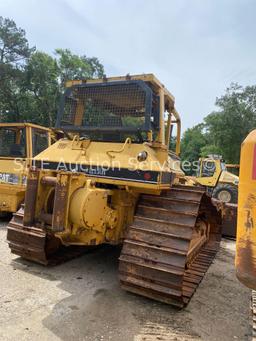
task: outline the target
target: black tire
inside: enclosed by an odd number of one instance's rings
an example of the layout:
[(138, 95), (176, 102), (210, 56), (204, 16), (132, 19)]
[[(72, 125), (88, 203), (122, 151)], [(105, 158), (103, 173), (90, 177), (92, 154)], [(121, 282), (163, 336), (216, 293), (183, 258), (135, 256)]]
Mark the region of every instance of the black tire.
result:
[[(212, 193), (212, 197), (218, 200), (223, 201), (229, 203), (237, 203), (238, 197), (238, 189), (236, 186), (229, 184), (218, 184), (214, 189)], [(226, 195), (227, 197), (229, 193), (229, 197), (228, 200), (223, 200), (223, 195), (225, 191), (226, 193)]]

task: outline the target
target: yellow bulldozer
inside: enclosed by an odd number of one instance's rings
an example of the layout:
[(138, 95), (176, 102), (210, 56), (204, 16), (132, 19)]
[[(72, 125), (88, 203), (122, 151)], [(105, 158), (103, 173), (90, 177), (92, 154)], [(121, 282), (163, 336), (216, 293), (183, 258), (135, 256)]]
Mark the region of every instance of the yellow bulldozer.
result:
[(38, 125), (27, 123), (0, 123), (0, 214), (3, 215), (10, 213), (16, 212), (24, 200), (28, 169), (32, 162), (32, 158), (43, 150), (49, 147), (51, 142), (51, 136), (50, 129)]
[(239, 177), (236, 175), (228, 171), (225, 163), (221, 156), (217, 155), (210, 155), (206, 158), (199, 158), (199, 169), (195, 179), (197, 183), (207, 188), (207, 190), (212, 196), (214, 198), (222, 202), (229, 203), (237, 203), (238, 193), (238, 189)]
[[(175, 101), (173, 96), (154, 75), (149, 74), (82, 81), (69, 81), (62, 100), (56, 126), (64, 131), (66, 137), (59, 140), (34, 158), (33, 163), (28, 175), (25, 203), (15, 215), (8, 226), (7, 241), (12, 252), (26, 259), (46, 265), (55, 261), (55, 256), (60, 257), (59, 250), (64, 246), (66, 251), (73, 246), (94, 246), (103, 244), (122, 245), (119, 261), (119, 276), (121, 287), (128, 291), (179, 307), (184, 307), (188, 303), (211, 263), (218, 249), (221, 236), (220, 217), (210, 198), (202, 188), (183, 185), (184, 175), (180, 167), (179, 151), (180, 145), (180, 117), (175, 108)], [(169, 151), (172, 126), (177, 125), (176, 151)]]

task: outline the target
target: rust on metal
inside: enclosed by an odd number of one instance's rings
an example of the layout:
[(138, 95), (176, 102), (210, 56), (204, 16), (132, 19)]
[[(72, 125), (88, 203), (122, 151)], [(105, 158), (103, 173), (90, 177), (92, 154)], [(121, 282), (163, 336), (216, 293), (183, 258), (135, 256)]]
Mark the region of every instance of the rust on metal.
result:
[(236, 274), (239, 280), (246, 286), (252, 289), (256, 290), (255, 280), (256, 270), (256, 259), (253, 251), (256, 247), (256, 243), (253, 242), (249, 236), (246, 239), (240, 238), (238, 242), (237, 252), (236, 259), (237, 264), (236, 265)]
[(19, 211), (15, 213), (11, 221), (9, 222), (7, 232), (7, 241), (12, 253), (22, 257), (22, 258), (44, 265), (57, 265), (80, 256), (94, 249), (92, 247), (74, 246), (66, 247), (60, 244), (60, 240), (47, 232), (41, 228), (34, 226), (24, 226), (23, 222), (24, 212), (24, 206), (23, 204)]
[(236, 238), (237, 226), (237, 204), (231, 203), (224, 203), (212, 198), (212, 202), (221, 213), (222, 217), (222, 235), (226, 237), (235, 238)]
[(48, 213), (42, 212), (41, 212), (39, 216), (39, 220), (50, 226), (52, 225), (53, 215)]
[(43, 176), (41, 179), (41, 184), (45, 185), (54, 186), (56, 185), (57, 181), (57, 177), (51, 176)]
[(251, 193), (249, 193), (246, 200), (244, 206), (245, 211), (246, 209), (246, 214), (245, 229), (247, 232), (253, 229), (254, 229), (254, 216), (253, 211), (256, 205), (256, 198), (255, 194)]
[(53, 232), (60, 232), (64, 231), (66, 222), (67, 210), (69, 191), (68, 193), (69, 187), (69, 176), (65, 174), (59, 174), (57, 180), (57, 182), (55, 186), (55, 191), (54, 204), (53, 211), (52, 226), (51, 228)]
[[(119, 261), (119, 274), (121, 286), (128, 291), (183, 308), (190, 300), (215, 256), (218, 249), (221, 236), (220, 222), (219, 215), (211, 200), (202, 190), (187, 186), (174, 186), (169, 190), (163, 191), (160, 196), (145, 194), (141, 195), (138, 202), (134, 221), (127, 231)], [(24, 206), (14, 216), (8, 226), (7, 239), (12, 252), (25, 258), (46, 265), (54, 265), (88, 252), (88, 247), (63, 247), (58, 239), (51, 232), (51, 219), (53, 222), (52, 227), (63, 227), (65, 222), (65, 214), (68, 202), (69, 177), (59, 174), (57, 183), (55, 187), (55, 200), (59, 205), (53, 209), (53, 215), (44, 213), (42, 217), (47, 226), (32, 224), (28, 226), (23, 225)]]
[(221, 237), (220, 216), (210, 199), (201, 189), (197, 189), (186, 186), (176, 186), (158, 196), (150, 195), (142, 195), (139, 200), (133, 224), (128, 228), (122, 251), (119, 260), (119, 274), (121, 285), (125, 290), (163, 302), (183, 308), (189, 301), (204, 276), (218, 249)]
[(26, 206), (24, 214), (24, 218), (23, 222), (25, 226), (33, 225), (35, 217), (35, 211), (37, 198), (37, 194), (38, 182), (39, 172), (36, 170), (31, 169), (29, 177), (27, 183), (27, 187), (25, 197)]
[(45, 231), (32, 225), (28, 226), (23, 224), (24, 206), (22, 206), (19, 211), (15, 213), (12, 219), (8, 224), (7, 237), (8, 242), (12, 252), (26, 259), (32, 260), (42, 264), (47, 264), (46, 244), (47, 240)]

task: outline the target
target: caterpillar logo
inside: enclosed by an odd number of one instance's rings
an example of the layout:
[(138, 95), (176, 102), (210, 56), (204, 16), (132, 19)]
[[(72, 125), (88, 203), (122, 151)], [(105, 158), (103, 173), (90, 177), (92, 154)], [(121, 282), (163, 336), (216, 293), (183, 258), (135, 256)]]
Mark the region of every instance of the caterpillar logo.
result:
[(19, 178), (16, 174), (8, 173), (0, 173), (0, 182), (5, 183), (17, 184), (19, 182)]
[(9, 182), (10, 176), (10, 174), (6, 173), (0, 173), (0, 182)]

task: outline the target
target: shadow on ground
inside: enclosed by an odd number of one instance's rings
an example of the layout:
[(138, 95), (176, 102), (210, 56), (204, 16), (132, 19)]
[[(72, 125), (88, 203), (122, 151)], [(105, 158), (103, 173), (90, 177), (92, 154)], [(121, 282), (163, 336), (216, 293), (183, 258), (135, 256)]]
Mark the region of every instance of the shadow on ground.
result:
[[(169, 335), (187, 335), (190, 340), (198, 339), (197, 334), (192, 330), (190, 318), (184, 317), (182, 312), (170, 306), (128, 293), (120, 289), (118, 281), (118, 259), (120, 252), (120, 247), (105, 246), (79, 258), (53, 268), (48, 268), (28, 262), (19, 258), (12, 262), (13, 267), (44, 279), (58, 282), (58, 287), (68, 293), (68, 297), (58, 302), (54, 305), (50, 315), (43, 320), (43, 325), (49, 329), (62, 340), (69, 340), (74, 338), (78, 340), (117, 340), (145, 340), (146, 335), (154, 338), (151, 340), (171, 340)], [(180, 314), (183, 320), (182, 324), (179, 318)]]
[(7, 225), (10, 220), (11, 220), (12, 216), (12, 214), (5, 214), (5, 213), (1, 215), (1, 211), (0, 214), (0, 229), (3, 230), (7, 230)]
[[(42, 322), (44, 326), (60, 339), (66, 341), (73, 339), (80, 341), (85, 340), (141, 341), (162, 340), (196, 340), (213, 341), (221, 339), (225, 341), (235, 339), (248, 340), (248, 317), (249, 296), (245, 289), (235, 280), (233, 263), (234, 259), (234, 251), (229, 248), (230, 242), (224, 242), (216, 260), (208, 272), (188, 307), (183, 310), (178, 310), (170, 306), (128, 293), (120, 289), (118, 281), (118, 258), (121, 248), (107, 246), (64, 264), (55, 267), (49, 268), (27, 262), (19, 258), (12, 262), (12, 266), (27, 273), (52, 281), (56, 281), (56, 286), (61, 292), (65, 292), (65, 298), (57, 300), (52, 304), (50, 313)], [(243, 298), (248, 296), (248, 302)]]

